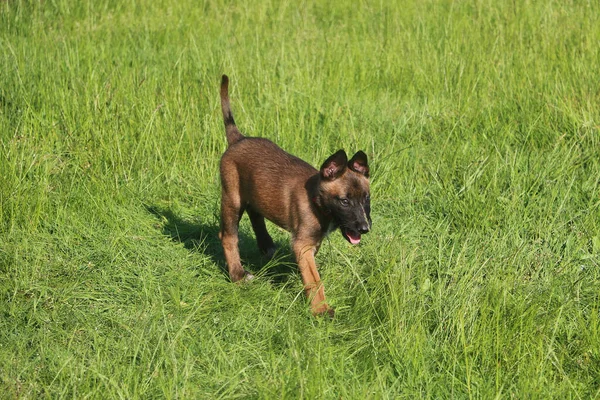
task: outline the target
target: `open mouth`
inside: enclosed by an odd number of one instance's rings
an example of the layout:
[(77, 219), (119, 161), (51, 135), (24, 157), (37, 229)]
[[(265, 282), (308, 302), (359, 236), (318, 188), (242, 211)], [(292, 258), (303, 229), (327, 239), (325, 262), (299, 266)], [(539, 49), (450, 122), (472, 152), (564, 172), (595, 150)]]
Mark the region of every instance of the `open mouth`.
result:
[(359, 243), (361, 239), (361, 235), (360, 233), (350, 229), (342, 228), (341, 232), (342, 232), (343, 237), (351, 243), (351, 244), (355, 245)]

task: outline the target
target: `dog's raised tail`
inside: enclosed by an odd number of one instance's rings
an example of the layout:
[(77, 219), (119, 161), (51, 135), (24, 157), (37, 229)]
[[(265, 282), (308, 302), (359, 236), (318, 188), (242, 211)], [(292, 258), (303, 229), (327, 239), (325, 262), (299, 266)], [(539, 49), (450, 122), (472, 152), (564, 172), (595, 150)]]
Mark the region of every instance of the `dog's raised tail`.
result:
[(241, 134), (236, 125), (231, 111), (230, 103), (228, 93), (229, 79), (227, 75), (223, 75), (221, 85), (220, 91), (221, 103), (226, 134), (228, 145), (231, 145), (239, 141), (245, 137)]

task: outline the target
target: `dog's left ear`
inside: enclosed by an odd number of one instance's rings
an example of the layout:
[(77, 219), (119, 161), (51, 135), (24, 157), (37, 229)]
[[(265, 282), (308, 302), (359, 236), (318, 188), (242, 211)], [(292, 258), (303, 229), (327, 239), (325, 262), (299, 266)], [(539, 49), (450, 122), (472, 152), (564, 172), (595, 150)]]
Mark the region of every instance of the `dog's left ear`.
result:
[(353, 171), (361, 174), (368, 178), (369, 176), (369, 168), (367, 159), (367, 155), (362, 151), (358, 151), (350, 160), (348, 163), (348, 167)]

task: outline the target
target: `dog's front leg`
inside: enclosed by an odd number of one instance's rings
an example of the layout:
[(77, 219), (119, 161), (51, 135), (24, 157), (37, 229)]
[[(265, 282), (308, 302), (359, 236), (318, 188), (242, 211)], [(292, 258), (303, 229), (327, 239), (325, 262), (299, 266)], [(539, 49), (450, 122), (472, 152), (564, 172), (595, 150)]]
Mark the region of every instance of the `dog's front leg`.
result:
[(311, 310), (314, 315), (327, 313), (333, 318), (334, 311), (326, 302), (323, 286), (317, 268), (314, 257), (316, 253), (318, 246), (313, 240), (304, 240), (296, 238), (293, 241), (292, 245), (302, 278), (306, 297), (311, 301)]

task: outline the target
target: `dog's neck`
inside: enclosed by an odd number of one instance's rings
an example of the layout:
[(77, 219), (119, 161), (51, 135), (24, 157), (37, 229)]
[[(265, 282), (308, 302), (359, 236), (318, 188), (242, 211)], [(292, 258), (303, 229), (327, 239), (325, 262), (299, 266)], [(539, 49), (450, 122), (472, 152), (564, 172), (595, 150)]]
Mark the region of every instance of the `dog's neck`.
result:
[(306, 186), (311, 202), (315, 214), (321, 225), (323, 233), (326, 235), (335, 230), (338, 226), (331, 211), (324, 205), (319, 192), (319, 175), (317, 174), (309, 179)]

